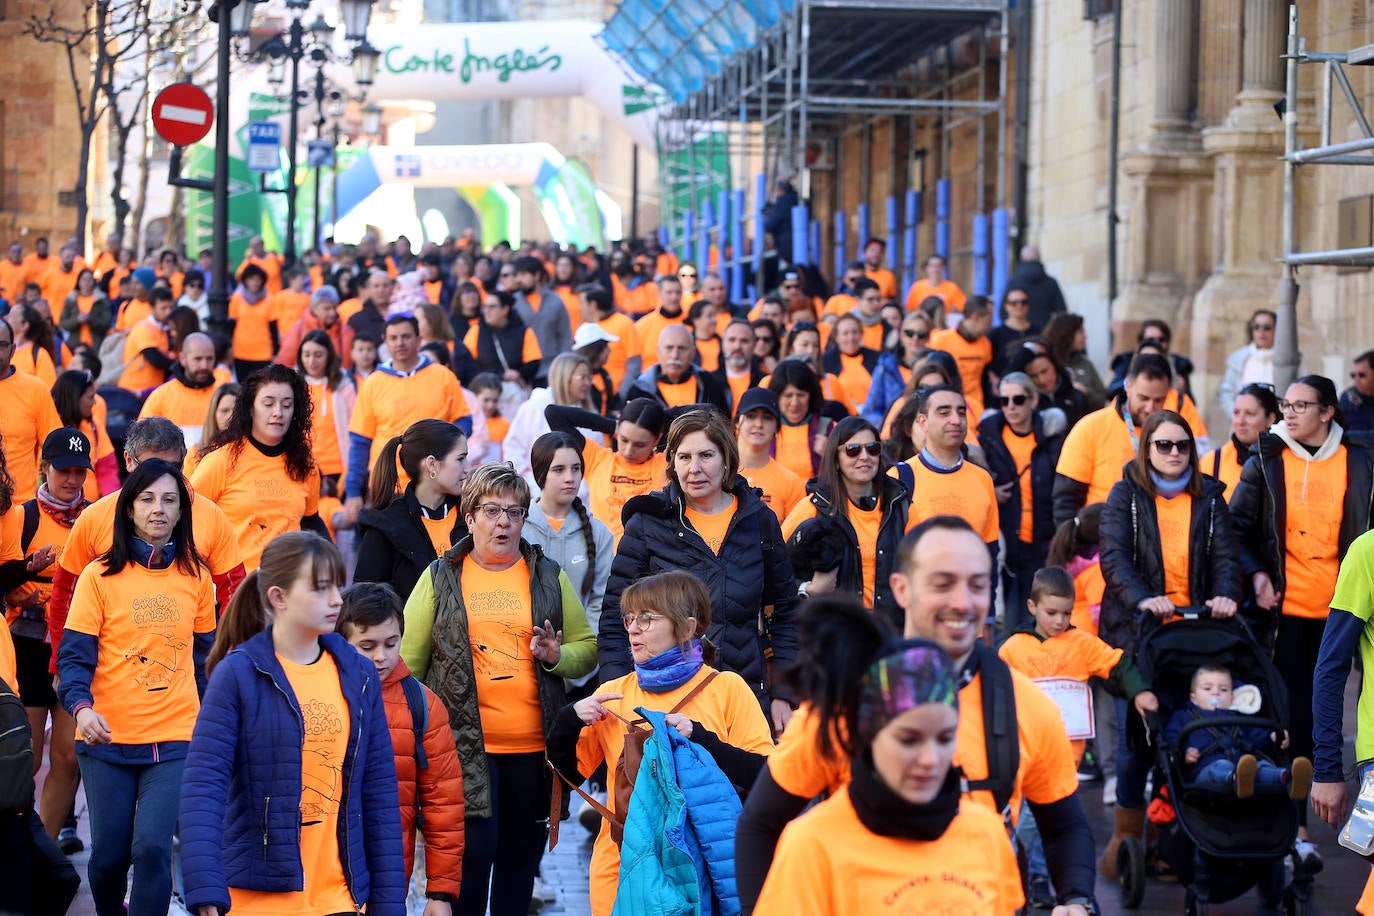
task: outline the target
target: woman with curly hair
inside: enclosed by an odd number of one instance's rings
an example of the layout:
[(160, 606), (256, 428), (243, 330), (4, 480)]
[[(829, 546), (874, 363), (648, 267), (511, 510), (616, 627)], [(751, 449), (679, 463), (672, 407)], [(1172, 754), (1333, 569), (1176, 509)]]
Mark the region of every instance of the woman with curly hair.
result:
[(245, 570), (257, 569), (263, 549), (276, 536), (292, 529), (313, 530), (327, 538), (328, 532), (318, 515), (320, 480), (311, 449), (311, 419), (309, 391), (304, 377), (286, 366), (271, 364), (248, 375), (227, 425), (211, 442), (195, 470), (192, 480), (195, 490), (215, 502), (227, 515), (241, 547)]

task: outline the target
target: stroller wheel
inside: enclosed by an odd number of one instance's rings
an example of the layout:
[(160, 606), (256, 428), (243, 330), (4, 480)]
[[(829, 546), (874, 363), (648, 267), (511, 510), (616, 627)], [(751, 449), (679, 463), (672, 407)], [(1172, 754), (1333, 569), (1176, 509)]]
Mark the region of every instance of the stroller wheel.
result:
[(1144, 896), (1146, 879), (1145, 846), (1139, 838), (1124, 838), (1120, 844), (1117, 857), (1118, 879), (1121, 895), (1121, 905), (1127, 909), (1136, 909), (1141, 905)]
[(1290, 885), (1283, 893), (1281, 908), (1282, 916), (1308, 916), (1312, 911), (1310, 901), (1298, 895)]
[(1185, 916), (1206, 916), (1209, 907), (1207, 902), (1199, 900), (1191, 888), (1186, 891), (1185, 902)]

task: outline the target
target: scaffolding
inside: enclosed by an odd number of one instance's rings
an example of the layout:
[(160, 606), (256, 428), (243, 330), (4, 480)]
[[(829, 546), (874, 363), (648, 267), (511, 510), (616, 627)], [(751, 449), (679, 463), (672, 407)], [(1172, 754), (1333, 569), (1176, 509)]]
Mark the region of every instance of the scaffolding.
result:
[[(792, 178), (803, 201), (820, 190), (829, 194), (828, 206), (815, 207), (834, 218), (823, 227), (810, 210), (794, 214), (792, 251), (776, 253), (789, 262), (839, 268), (851, 239), (860, 246), (870, 237), (869, 203), (885, 198), (886, 233), (871, 232), (888, 243), (889, 258), (907, 284), (915, 277), (915, 228), (921, 220), (925, 187), (916, 135), (922, 126), (938, 131), (935, 251), (949, 258), (950, 146), (954, 130), (976, 125), (978, 149), (973, 199), (962, 202), (973, 214), (974, 291), (992, 294), (996, 276), (1005, 282), (1008, 219), (1009, 145), (1007, 106), (1011, 0), (690, 0), (651, 0), (623, 0), (599, 38), (637, 80), (663, 91), (657, 130), (664, 243), (673, 250), (705, 261), (714, 239), (721, 266), (758, 278), (765, 254), (761, 217), (771, 184)], [(893, 148), (887, 193), (874, 193), (867, 164), (847, 169), (842, 154), (845, 140), (862, 131), (866, 159), (872, 127), (889, 120)], [(844, 183), (859, 182), (862, 201), (851, 218), (839, 204)], [(828, 187), (821, 189), (812, 172), (822, 167), (834, 172)], [(822, 257), (821, 239), (827, 237), (833, 260)], [(740, 282), (731, 282), (738, 302)]]
[[(1374, 248), (1366, 247), (1307, 252), (1298, 251), (1296, 239), (1296, 182), (1298, 166), (1310, 165), (1374, 166), (1374, 130), (1350, 81), (1344, 67), (1374, 65), (1374, 45), (1368, 45), (1346, 52), (1308, 52), (1305, 39), (1300, 35), (1297, 3), (1289, 5), (1289, 24), (1286, 59), (1286, 92), (1282, 101), (1285, 136), (1282, 229), (1282, 261), (1285, 267), (1277, 312), (1275, 348), (1275, 383), (1281, 392), (1297, 377), (1299, 358), (1297, 326), (1298, 268), (1305, 266), (1374, 266)], [(1320, 109), (1319, 146), (1303, 149), (1299, 141), (1299, 68), (1305, 64), (1318, 64), (1322, 67)], [(1338, 86), (1364, 138), (1342, 143), (1332, 143), (1332, 118), (1335, 90)]]

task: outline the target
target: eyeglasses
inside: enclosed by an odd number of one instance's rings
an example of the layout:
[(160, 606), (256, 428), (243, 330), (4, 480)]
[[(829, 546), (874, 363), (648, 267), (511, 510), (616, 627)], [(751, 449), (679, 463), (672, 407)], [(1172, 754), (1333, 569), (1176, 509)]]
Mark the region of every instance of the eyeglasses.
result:
[(851, 458), (857, 458), (862, 452), (872, 457), (876, 457), (881, 454), (882, 446), (880, 442), (870, 442), (868, 443), (846, 443), (841, 447), (845, 455)]
[(1176, 440), (1154, 439), (1152, 444), (1156, 452), (1161, 455), (1182, 454), (1187, 455), (1192, 449), (1192, 441), (1187, 439)]
[(1285, 413), (1290, 411), (1297, 415), (1303, 414), (1312, 406), (1317, 402), (1301, 401), (1303, 400), (1295, 401), (1281, 400), (1279, 403), (1280, 410)]
[(924, 340), (929, 338), (930, 334), (929, 330), (918, 330), (907, 328), (903, 328), (901, 331), (903, 337), (914, 338)]
[(656, 621), (663, 619), (662, 615), (647, 613), (639, 614), (626, 614), (622, 615), (622, 624), (628, 632), (632, 624), (636, 624), (641, 632), (648, 633)]
[(693, 279), (697, 277), (697, 273), (693, 272), (684, 271), (677, 274), (681, 278), (687, 279), (689, 278)]
[(513, 523), (523, 522), (528, 512), (524, 507), (516, 505), (508, 506), (503, 506), (496, 504), (482, 504), (476, 507), (488, 521), (497, 521), (503, 513)]
[(1029, 400), (1030, 396), (1023, 394), (1008, 396), (1000, 396), (999, 399), (1001, 406), (1006, 407), (1011, 405), (1022, 406)]

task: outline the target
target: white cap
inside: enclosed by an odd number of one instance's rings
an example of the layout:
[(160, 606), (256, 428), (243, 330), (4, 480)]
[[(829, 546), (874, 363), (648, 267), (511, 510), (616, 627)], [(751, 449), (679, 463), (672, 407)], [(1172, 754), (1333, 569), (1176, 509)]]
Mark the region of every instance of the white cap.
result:
[(619, 337), (608, 332), (595, 323), (582, 323), (573, 335), (572, 348), (576, 350), (594, 343), (600, 342), (613, 343), (618, 342)]

